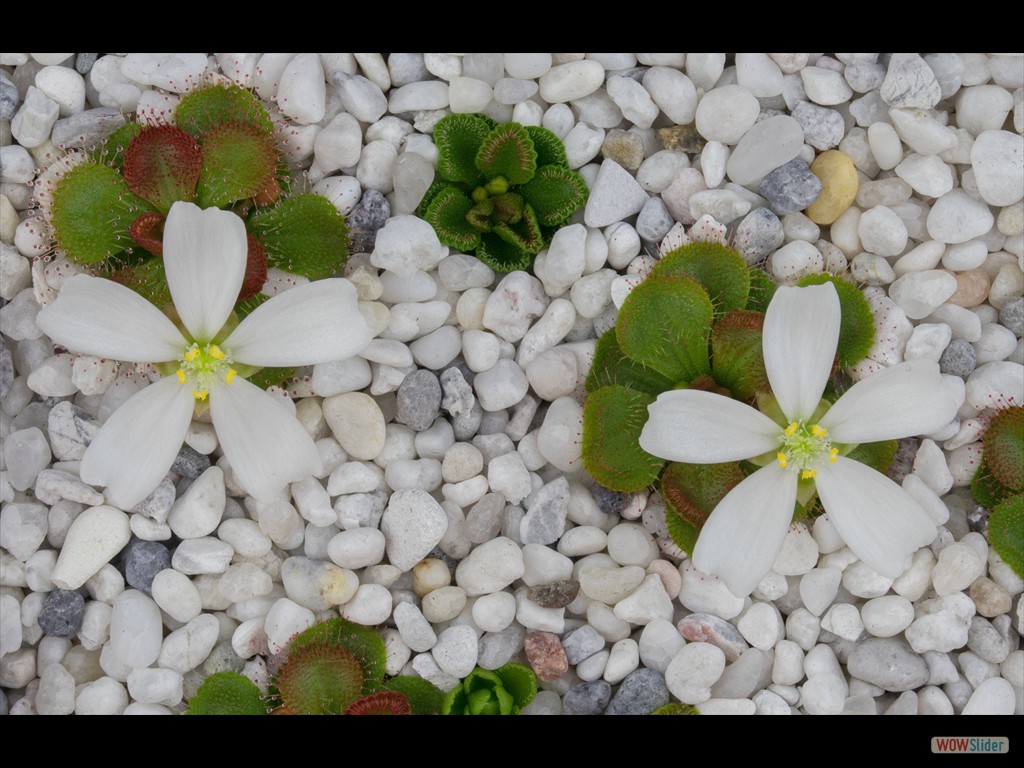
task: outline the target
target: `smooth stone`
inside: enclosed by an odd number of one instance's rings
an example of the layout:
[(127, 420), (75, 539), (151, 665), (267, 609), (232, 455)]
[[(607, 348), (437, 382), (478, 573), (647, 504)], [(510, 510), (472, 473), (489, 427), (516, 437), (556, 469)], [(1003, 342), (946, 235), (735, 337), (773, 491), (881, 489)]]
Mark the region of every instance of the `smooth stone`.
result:
[(929, 238), (951, 244), (963, 243), (985, 235), (991, 228), (994, 222), (994, 217), (987, 205), (970, 197), (960, 189), (954, 189), (936, 200), (927, 216), (927, 229)]
[(110, 619), (110, 650), (122, 665), (130, 669), (145, 668), (151, 665), (159, 656), (163, 640), (162, 625), (159, 608), (151, 598), (138, 590), (127, 590), (119, 595), (114, 601)]
[(579, 60), (555, 65), (539, 77), (539, 87), (541, 99), (551, 104), (563, 103), (579, 99), (595, 92), (601, 85), (605, 77), (605, 69), (599, 62), (591, 60)]
[(591, 186), (584, 214), (584, 222), (588, 227), (599, 228), (626, 219), (642, 210), (648, 199), (648, 193), (640, 186), (635, 177), (614, 161), (606, 159), (602, 162), (596, 179)]
[(840, 73), (834, 70), (816, 66), (802, 68), (799, 72), (805, 94), (812, 102), (825, 106), (832, 106), (844, 103), (853, 95), (853, 91)]
[(524, 562), (522, 548), (512, 540), (503, 535), (477, 546), (457, 566), (455, 574), (456, 583), (463, 588), (470, 597), (496, 592), (506, 587), (515, 580), (523, 576), (524, 570)]
[(670, 701), (669, 691), (666, 685), (666, 678), (656, 670), (641, 668), (632, 672), (620, 683), (619, 687), (605, 711), (605, 715), (649, 714)]
[(856, 645), (848, 660), (848, 668), (851, 675), (888, 691), (900, 692), (919, 688), (928, 682), (929, 676), (928, 666), (924, 659), (912, 651), (901, 641), (889, 639), (869, 638)]
[(443, 509), (426, 491), (418, 490), (395, 491), (380, 521), (380, 530), (385, 535), (387, 556), (391, 564), (403, 571), (408, 571), (428, 554), (443, 537), (448, 526), (448, 521)]
[(705, 643), (692, 643), (683, 647), (672, 660), (665, 672), (665, 683), (671, 693), (683, 703), (697, 706), (711, 698), (711, 687), (719, 680), (725, 668), (725, 657), (723, 652), (715, 646)]
[(55, 586), (64, 589), (77, 589), (114, 557), (130, 541), (131, 533), (128, 515), (112, 506), (101, 505), (87, 509), (77, 516), (66, 534), (61, 552), (51, 575), (51, 580)]
[(995, 206), (1008, 206), (1020, 201), (1024, 194), (1024, 139), (1020, 135), (1003, 130), (987, 130), (978, 134), (971, 149), (971, 161), (979, 194), (986, 203)]
[(756, 123), (741, 138), (733, 149), (726, 166), (729, 178), (734, 182), (745, 186), (756, 184), (774, 169), (787, 163), (798, 155), (804, 143), (804, 130), (793, 117), (785, 115), (776, 115)]
[(856, 167), (849, 155), (838, 150), (829, 150), (820, 154), (810, 165), (810, 171), (820, 179), (822, 186), (821, 193), (815, 201), (804, 210), (806, 216), (818, 225), (830, 225), (850, 207), (856, 197), (859, 185)]
[(974, 690), (961, 713), (965, 715), (1011, 715), (1015, 711), (1017, 697), (1010, 683), (1001, 678), (991, 678), (984, 681)]
[(335, 438), (348, 455), (355, 459), (370, 460), (376, 458), (384, 447), (386, 435), (384, 416), (373, 397), (361, 392), (347, 392), (325, 398), (322, 403), (323, 415)]
[(715, 140), (727, 145), (736, 144), (755, 123), (760, 110), (759, 104), (755, 96), (747, 89), (739, 85), (726, 85), (707, 92), (697, 105), (695, 116), (695, 125), (701, 136), (708, 140)]

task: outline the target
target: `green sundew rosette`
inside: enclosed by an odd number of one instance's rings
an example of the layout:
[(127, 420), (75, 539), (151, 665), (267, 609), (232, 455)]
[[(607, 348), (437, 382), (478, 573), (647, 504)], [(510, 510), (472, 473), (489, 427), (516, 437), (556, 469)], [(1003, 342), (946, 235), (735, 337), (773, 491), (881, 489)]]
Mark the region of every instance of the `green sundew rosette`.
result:
[(457, 686), (446, 694), (441, 706), (441, 714), (474, 715), (516, 715), (533, 700), (537, 693), (536, 676), (532, 669), (521, 664), (510, 662), (496, 670), (487, 670), (477, 667)]
[(439, 151), (438, 177), (424, 195), (416, 212), (434, 228), (440, 242), (465, 252), (470, 252), (496, 270), (504, 272), (529, 268), (532, 257), (548, 245), (552, 236), (587, 200), (588, 190), (581, 176), (569, 168), (563, 143), (547, 129), (510, 122), (498, 124), (482, 115), (453, 114), (442, 119), (435, 127), (434, 138)]

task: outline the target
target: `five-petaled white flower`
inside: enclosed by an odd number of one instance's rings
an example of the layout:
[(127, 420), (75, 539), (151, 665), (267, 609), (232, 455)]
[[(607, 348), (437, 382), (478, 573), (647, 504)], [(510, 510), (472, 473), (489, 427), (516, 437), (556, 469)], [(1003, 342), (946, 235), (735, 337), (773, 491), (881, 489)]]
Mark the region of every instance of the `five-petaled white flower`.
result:
[(188, 430), (197, 402), (207, 402), (220, 445), (239, 483), (256, 499), (271, 500), (288, 484), (320, 471), (321, 461), (311, 437), (282, 402), (240, 376), (234, 366), (302, 366), (347, 358), (360, 351), (373, 335), (358, 309), (356, 288), (346, 279), (326, 279), (290, 289), (263, 303), (231, 330), (226, 326), (245, 276), (247, 245), (244, 222), (233, 213), (177, 201), (165, 220), (163, 261), (169, 290), (184, 331), (138, 293), (109, 280), (79, 274), (66, 280), (57, 299), (38, 313), (38, 325), (54, 342), (80, 353), (139, 363), (170, 364), (172, 373), (140, 390), (109, 417), (87, 449), (79, 470), (86, 483), (106, 486), (106, 500), (127, 510), (146, 497), (170, 469)]
[(937, 527), (925, 511), (897, 484), (872, 468), (843, 456), (833, 444), (847, 445), (926, 434), (949, 424), (959, 407), (943, 385), (937, 363), (921, 359), (901, 363), (858, 382), (830, 406), (821, 397), (830, 374), (838, 342), (841, 311), (835, 287), (827, 283), (818, 286), (778, 288), (767, 310), (763, 330), (763, 357), (771, 389), (786, 420), (785, 427), (743, 402), (700, 390), (674, 390), (661, 394), (649, 408), (649, 417), (639, 441), (646, 452), (671, 461), (706, 464), (752, 459), (767, 454), (768, 462), (733, 488), (715, 508), (701, 530), (692, 557), (696, 569), (721, 578), (732, 593), (743, 597), (753, 591), (775, 562), (791, 522), (800, 479), (813, 480), (819, 498), (841, 537), (858, 558), (878, 573), (894, 578), (902, 573), (908, 556), (934, 539)]

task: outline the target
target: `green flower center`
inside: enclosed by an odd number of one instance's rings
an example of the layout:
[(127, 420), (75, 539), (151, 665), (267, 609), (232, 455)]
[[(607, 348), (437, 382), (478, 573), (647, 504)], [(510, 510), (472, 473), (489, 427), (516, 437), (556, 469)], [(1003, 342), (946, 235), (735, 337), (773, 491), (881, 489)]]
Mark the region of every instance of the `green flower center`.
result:
[(833, 447), (825, 429), (818, 424), (809, 425), (802, 421), (798, 422), (794, 421), (780, 435), (780, 449), (776, 456), (780, 466), (785, 468), (791, 465), (801, 472), (801, 479), (809, 479), (816, 476), (815, 466), (825, 458), (832, 463), (836, 462), (839, 449)]
[(238, 373), (231, 367), (232, 361), (231, 356), (216, 345), (211, 343), (203, 346), (195, 343), (179, 359), (180, 368), (175, 372), (180, 383), (190, 385), (195, 399), (206, 400), (212, 383), (219, 380), (230, 384)]

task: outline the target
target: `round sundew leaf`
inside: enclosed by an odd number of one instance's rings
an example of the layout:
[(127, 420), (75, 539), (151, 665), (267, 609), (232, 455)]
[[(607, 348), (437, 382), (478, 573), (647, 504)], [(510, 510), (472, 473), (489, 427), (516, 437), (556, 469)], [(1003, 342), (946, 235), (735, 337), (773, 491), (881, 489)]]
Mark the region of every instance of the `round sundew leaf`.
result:
[(142, 125), (137, 122), (128, 122), (111, 132), (100, 144), (90, 151), (90, 159), (97, 163), (101, 163), (118, 170), (123, 167), (124, 154), (131, 141), (142, 131)]
[(65, 250), (70, 258), (80, 263), (94, 264), (117, 254), (133, 245), (129, 230), (132, 223), (140, 214), (154, 210), (151, 206), (132, 192), (117, 171), (105, 165), (87, 162), (70, 169), (54, 188), (51, 218), (55, 238), (59, 248)]
[(747, 305), (750, 282), (750, 271), (741, 255), (734, 250), (718, 243), (693, 242), (676, 249), (665, 255), (651, 271), (651, 276), (672, 275), (690, 278), (703, 286), (711, 300), (716, 315), (735, 309), (742, 309)]
[(513, 223), (501, 223), (494, 226), (493, 233), (506, 242), (531, 255), (538, 253), (544, 246), (543, 234), (532, 209), (529, 205), (525, 205), (522, 210), (521, 218)]
[(428, 681), (421, 678), (409, 676), (398, 676), (385, 681), (381, 687), (382, 691), (395, 691), (405, 695), (409, 702), (412, 710), (412, 714), (421, 715), (432, 715), (440, 713), (444, 695), (437, 687)]
[(631, 291), (621, 308), (615, 329), (619, 346), (627, 356), (675, 382), (686, 382), (703, 373), (710, 373), (708, 345), (713, 313), (712, 304), (702, 286), (689, 278), (667, 274), (651, 276)]
[(483, 233), (481, 237), (480, 244), (475, 252), (477, 258), (498, 272), (508, 272), (527, 269), (532, 262), (533, 254), (512, 245), (493, 233)]
[(162, 240), (163, 227), (166, 217), (162, 214), (156, 212), (142, 213), (132, 223), (129, 229), (130, 234), (133, 240), (149, 252), (157, 256), (163, 256)]
[(264, 247), (268, 265), (317, 280), (333, 275), (346, 263), (348, 255), (348, 230), (344, 218), (326, 198), (315, 194), (304, 194), (284, 200), (276, 207), (257, 212), (248, 222), (248, 229)]
[(598, 483), (609, 489), (631, 494), (654, 483), (665, 461), (643, 451), (639, 444), (639, 437), (648, 418), (648, 407), (656, 397), (618, 385), (610, 385), (590, 393), (584, 405), (582, 445), (582, 458), (585, 469)]
[(462, 251), (471, 251), (479, 245), (480, 231), (467, 220), (467, 216), (474, 207), (472, 200), (463, 192), (455, 186), (449, 185), (434, 196), (422, 216), (434, 229), (440, 242)]
[(267, 706), (258, 687), (246, 677), (234, 671), (225, 671), (211, 675), (205, 679), (189, 702), (188, 715), (267, 715)]
[(763, 313), (744, 310), (733, 310), (720, 317), (714, 324), (711, 335), (712, 363), (715, 381), (729, 389), (736, 399), (752, 400), (760, 390), (767, 393), (770, 389), (762, 353), (762, 330), (764, 318)]
[(1002, 500), (1014, 495), (1014, 490), (1002, 484), (989, 472), (983, 461), (978, 467), (972, 480), (971, 487), (973, 497), (976, 502), (990, 510), (999, 504)]
[(199, 87), (183, 96), (175, 111), (174, 119), (177, 126), (199, 140), (212, 128), (227, 123), (248, 124), (271, 139), (276, 131), (270, 115), (253, 93), (237, 85), (222, 83), (215, 83)]
[[(424, 194), (419, 203), (416, 210), (416, 215), (424, 219), (426, 211), (430, 204), (437, 195), (453, 186), (457, 189), (463, 189), (461, 186), (455, 185), (448, 181), (440, 178), (435, 178)], [(468, 198), (469, 192), (464, 192)]]
[(841, 314), (840, 332), (837, 348), (837, 357), (839, 366), (844, 368), (854, 365), (865, 357), (874, 343), (875, 333), (872, 313), (869, 304), (862, 291), (853, 284), (839, 277), (827, 274), (806, 275), (795, 283), (800, 287), (832, 283), (840, 300)]
[(288, 648), (289, 652), (305, 647), (324, 646), (334, 646), (343, 648), (351, 652), (360, 663), (366, 680), (371, 687), (376, 688), (383, 679), (385, 673), (386, 651), (383, 641), (376, 631), (368, 627), (356, 624), (339, 617), (315, 624), (292, 639)]
[(541, 225), (554, 227), (561, 225), (578, 209), (587, 201), (588, 189), (584, 180), (579, 174), (564, 167), (553, 165), (540, 166), (532, 179), (517, 190), (534, 210)]
[[(144, 260), (133, 258), (133, 262), (126, 265), (114, 271), (109, 275), (109, 279), (122, 284), (140, 294), (156, 307), (165, 308), (173, 305), (173, 300), (168, 287), (163, 260), (155, 255)], [(145, 252), (140, 249), (135, 249), (134, 258)]]
[(198, 144), (194, 138), (174, 126), (163, 125), (143, 128), (127, 147), (124, 155), (123, 176), (128, 186), (132, 191), (152, 204), (163, 214), (168, 213), (172, 204), (177, 201), (190, 202), (196, 198), (196, 188), (203, 162), (203, 155)]
[(1020, 491), (1024, 486), (1024, 406), (1012, 406), (997, 411), (983, 434), (983, 460), (985, 466), (999, 483), (1015, 491)]
[(610, 327), (598, 340), (590, 370), (584, 387), (588, 393), (611, 384), (619, 384), (641, 392), (656, 395), (674, 387), (674, 382), (655, 371), (629, 358), (619, 347), (615, 329)]
[(279, 699), (288, 710), (297, 714), (341, 714), (354, 702), (366, 693), (364, 676), (359, 661), (352, 652), (342, 647), (331, 645), (304, 645), (299, 648), (290, 648), (287, 659), (278, 670), (274, 678), (274, 688)]
[(748, 273), (750, 284), (745, 309), (765, 313), (777, 286), (765, 271), (757, 267), (750, 267)]
[(515, 662), (510, 662), (496, 670), (497, 676), (501, 679), (503, 687), (511, 695), (515, 705), (521, 709), (532, 702), (537, 692), (537, 676), (531, 668)]
[(196, 190), (196, 202), (202, 208), (223, 207), (240, 200), (265, 195), (275, 181), (279, 157), (274, 138), (251, 126), (243, 123), (226, 123), (210, 127), (202, 136), (202, 162)]
[(403, 693), (395, 691), (382, 691), (369, 694), (358, 699), (348, 706), (342, 714), (349, 715), (410, 715), (414, 712), (408, 699)]
[(511, 185), (524, 184), (533, 177), (537, 167), (537, 154), (529, 135), (523, 126), (516, 122), (501, 123), (489, 133), (480, 146), (475, 159), (476, 168), (487, 180), (503, 177)]
[(746, 476), (737, 462), (702, 465), (670, 462), (660, 478), (662, 495), (666, 502), (666, 519), (670, 534), (677, 545), (691, 555), (701, 527), (726, 494)]
[(477, 153), (493, 127), (488, 120), (479, 115), (465, 114), (453, 114), (439, 120), (434, 129), (434, 140), (438, 150), (438, 173), (443, 179), (475, 186), (481, 176), (476, 164)]
[(887, 474), (892, 463), (899, 445), (897, 439), (858, 444), (846, 456), (874, 469), (882, 474)]
[(548, 129), (538, 126), (524, 126), (527, 133), (533, 143), (537, 156), (536, 164), (538, 168), (550, 165), (568, 168), (568, 161), (564, 144), (558, 136)]
[(238, 301), (244, 301), (253, 297), (260, 293), (262, 287), (266, 281), (268, 274), (267, 260), (264, 248), (251, 233), (247, 233), (247, 259), (245, 275), (239, 292)]
[(996, 552), (1011, 568), (1018, 577), (1024, 578), (1024, 494), (1019, 493), (1004, 500), (993, 509), (989, 518), (988, 536), (993, 548)]

